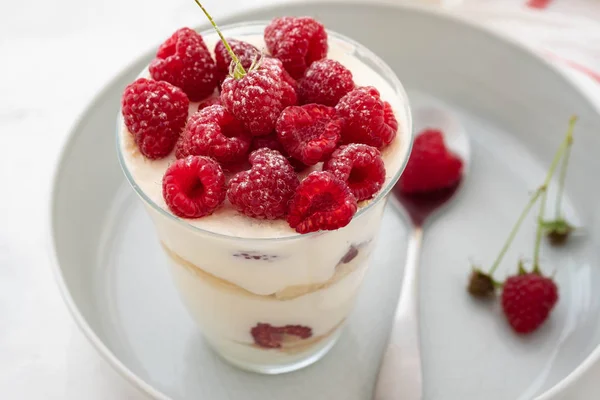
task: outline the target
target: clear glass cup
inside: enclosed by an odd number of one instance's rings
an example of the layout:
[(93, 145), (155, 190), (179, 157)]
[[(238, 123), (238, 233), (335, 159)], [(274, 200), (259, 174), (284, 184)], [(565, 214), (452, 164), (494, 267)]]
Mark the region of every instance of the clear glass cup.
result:
[[(126, 177), (142, 200), (154, 224), (158, 237), (167, 256), (174, 281), (183, 302), (208, 342), (224, 359), (241, 368), (261, 373), (274, 374), (292, 371), (310, 365), (325, 355), (335, 343), (352, 308), (368, 265), (368, 260), (376, 239), (388, 195), (405, 166), (412, 142), (412, 124), (407, 97), (401, 83), (389, 67), (365, 47), (339, 34), (328, 31), (330, 45), (335, 44), (377, 73), (393, 91), (400, 105), (394, 109), (400, 125), (399, 168), (378, 195), (360, 208), (349, 225), (341, 229), (301, 235), (295, 234), (278, 238), (247, 238), (224, 235), (201, 229), (175, 216), (154, 202), (136, 183), (119, 146), (119, 159)], [(223, 35), (241, 39), (262, 34), (267, 22), (252, 22), (222, 27)], [(207, 43), (214, 43), (214, 32), (202, 32)], [(119, 117), (119, 128), (123, 120)]]

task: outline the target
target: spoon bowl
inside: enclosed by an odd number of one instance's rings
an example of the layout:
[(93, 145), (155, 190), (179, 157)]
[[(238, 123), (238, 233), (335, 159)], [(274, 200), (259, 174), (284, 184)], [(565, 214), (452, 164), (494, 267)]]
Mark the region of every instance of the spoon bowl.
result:
[(465, 130), (458, 117), (450, 111), (438, 106), (422, 106), (413, 110), (413, 128), (416, 135), (425, 130), (430, 129), (441, 130), (448, 149), (463, 159), (462, 177), (456, 185), (436, 191), (414, 195), (407, 195), (402, 193), (398, 184), (393, 190), (393, 194), (390, 200), (403, 215), (410, 229), (406, 263), (400, 296), (387, 348), (384, 355), (375, 387), (374, 400), (418, 400), (422, 398), (423, 390), (419, 329), (418, 289), (419, 259), (423, 236), (423, 228), (433, 215), (437, 214), (446, 207), (464, 185), (469, 170), (471, 154), (469, 139)]

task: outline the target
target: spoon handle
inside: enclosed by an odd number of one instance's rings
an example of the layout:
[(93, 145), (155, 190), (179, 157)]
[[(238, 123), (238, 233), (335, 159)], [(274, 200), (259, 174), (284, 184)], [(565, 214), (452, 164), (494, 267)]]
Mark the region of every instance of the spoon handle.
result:
[(407, 257), (400, 296), (388, 345), (384, 354), (376, 384), (373, 400), (420, 400), (422, 396), (422, 374), (420, 350), (418, 304), (418, 285), (419, 259), (423, 235), (423, 227), (417, 226), (412, 230), (407, 249)]

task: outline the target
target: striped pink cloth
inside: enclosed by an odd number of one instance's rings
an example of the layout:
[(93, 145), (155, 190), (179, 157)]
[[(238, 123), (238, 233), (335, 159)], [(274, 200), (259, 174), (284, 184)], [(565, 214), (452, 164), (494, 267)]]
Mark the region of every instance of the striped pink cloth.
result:
[(544, 9), (549, 6), (552, 1), (553, 0), (528, 0), (526, 4), (528, 7), (538, 9)]
[(497, 29), (529, 45), (555, 63), (579, 74), (584, 75), (592, 82), (600, 83), (600, 0), (463, 0), (459, 10), (490, 27)]
[[(533, 9), (542, 10), (557, 10), (562, 9), (562, 13), (568, 15), (573, 14), (574, 18), (582, 17), (581, 14), (586, 12), (585, 18), (595, 15), (600, 15), (600, 2), (593, 0), (582, 1), (572, 0), (526, 0), (526, 6)], [(600, 64), (591, 66), (585, 65), (581, 62), (570, 58), (566, 55), (564, 56), (547, 50), (545, 53), (550, 59), (564, 64), (600, 83)], [(598, 22), (598, 28), (600, 31), (600, 18), (595, 18), (595, 21)], [(600, 58), (600, 49), (597, 49), (596, 56)], [(589, 49), (591, 53), (595, 49)]]

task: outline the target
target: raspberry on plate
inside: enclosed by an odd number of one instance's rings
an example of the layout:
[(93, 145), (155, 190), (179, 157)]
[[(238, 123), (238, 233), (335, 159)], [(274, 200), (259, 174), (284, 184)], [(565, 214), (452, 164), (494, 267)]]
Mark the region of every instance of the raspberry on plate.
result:
[(324, 59), (315, 62), (308, 68), (303, 78), (299, 81), (298, 92), (299, 99), (301, 104), (316, 103), (334, 107), (344, 95), (353, 90), (355, 86), (351, 72), (339, 62), (329, 59)]
[(324, 26), (312, 18), (308, 17), (282, 17), (273, 19), (271, 23), (265, 28), (264, 37), (268, 49), (272, 55), (282, 61), (285, 68), (293, 78), (297, 79), (303, 76), (305, 71), (313, 62), (326, 57), (328, 49), (327, 34)]
[(211, 157), (221, 164), (231, 164), (244, 161), (250, 147), (251, 137), (240, 122), (221, 105), (214, 105), (205, 108), (193, 114), (188, 120), (184, 131), (176, 147), (176, 158), (182, 158), (192, 155), (198, 155)]
[(341, 98), (336, 107), (338, 113), (344, 120), (344, 126), (342, 132), (342, 143), (363, 143), (381, 149), (390, 143), (394, 138), (398, 129), (398, 124), (393, 111), (389, 103), (381, 100), (379, 91), (373, 87), (360, 87), (351, 91)]
[(452, 187), (460, 181), (462, 175), (463, 163), (459, 157), (449, 151), (445, 145), (442, 131), (429, 129), (423, 132), (416, 137), (408, 163), (398, 183), (401, 192), (409, 194), (412, 193), (424, 193)]
[(213, 93), (217, 83), (217, 74), (216, 65), (201, 35), (189, 28), (182, 28), (177, 31), (159, 47), (156, 57), (149, 65), (149, 71), (153, 79), (168, 82), (181, 88), (188, 96), (191, 101), (199, 101)]
[(154, 159), (166, 157), (173, 149), (186, 122), (188, 111), (189, 101), (185, 93), (180, 89), (166, 82), (161, 82), (140, 78), (126, 87), (122, 97), (122, 111), (125, 125), (132, 134), (141, 153), (147, 158)]
[(288, 224), (299, 233), (303, 234), (323, 230), (336, 230), (349, 224), (357, 210), (357, 201), (346, 184), (329, 172), (321, 171), (316, 171), (309, 174), (299, 185), (289, 207)]
[(517, 275), (511, 276), (505, 282), (503, 286), (502, 297), (502, 305), (503, 311), (514, 331), (521, 334), (526, 334), (535, 331), (548, 317), (558, 300), (558, 289), (553, 280), (536, 272), (526, 273), (522, 271)]
[(164, 174), (162, 185), (163, 189), (163, 197), (167, 205), (173, 214), (183, 218), (199, 218), (210, 214), (221, 205), (225, 198), (226, 194), (225, 176), (219, 164), (210, 158), (201, 156), (189, 156), (172, 163)]
[(342, 124), (334, 108), (316, 104), (309, 104), (302, 106), (292, 106), (285, 109), (278, 118), (276, 126), (277, 137), (289, 155), (307, 165), (313, 165), (326, 159), (335, 149), (340, 139)]
[[(227, 41), (233, 51), (240, 61), (244, 69), (248, 70), (254, 61), (256, 61), (260, 55), (260, 51), (253, 45), (236, 39), (228, 38)], [(219, 84), (223, 82), (223, 81), (229, 74), (232, 61), (232, 58), (222, 41), (218, 41), (214, 50)]]
[(286, 107), (296, 104), (297, 100), (295, 87), (291, 83), (278, 60), (265, 58), (257, 69), (248, 71), (241, 77), (227, 77), (221, 87), (221, 100), (223, 104), (236, 118), (240, 120), (253, 135), (267, 135), (273, 131), (278, 117)]
[(362, 144), (350, 144), (341, 147), (336, 150), (325, 164), (323, 170), (328, 171), (347, 183), (350, 189), (358, 201), (370, 199), (381, 189), (385, 180), (385, 166), (380, 153), (376, 148)]
[(235, 209), (248, 216), (259, 219), (267, 219), (271, 220), (284, 217), (287, 213), (288, 205), (299, 183), (297, 175), (287, 159), (278, 152), (267, 148), (262, 148), (251, 153), (249, 160), (252, 166), (250, 170), (238, 173), (229, 182), (228, 198)]

